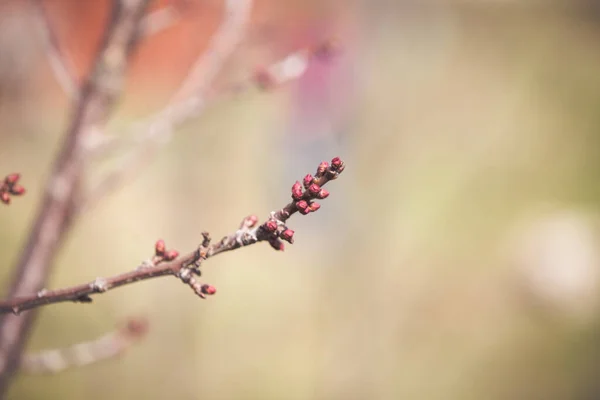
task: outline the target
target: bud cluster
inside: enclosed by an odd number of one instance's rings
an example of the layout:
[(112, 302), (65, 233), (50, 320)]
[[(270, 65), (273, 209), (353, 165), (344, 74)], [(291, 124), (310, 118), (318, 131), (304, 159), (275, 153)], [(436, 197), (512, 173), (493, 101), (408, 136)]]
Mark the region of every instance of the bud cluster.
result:
[(11, 195), (19, 196), (24, 194), (26, 190), (23, 186), (19, 185), (18, 182), (20, 179), (20, 174), (16, 173), (6, 176), (0, 185), (0, 201), (5, 204), (10, 204), (11, 199)]
[(155, 264), (161, 261), (171, 261), (175, 259), (179, 256), (179, 252), (173, 249), (167, 250), (164, 240), (160, 239), (155, 244), (155, 257), (156, 261)]
[(277, 213), (274, 213), (270, 219), (259, 227), (259, 230), (262, 234), (262, 240), (267, 240), (273, 248), (280, 251), (284, 250), (284, 240), (292, 245), (294, 238), (294, 231), (288, 228), (285, 223), (291, 214), (297, 211), (303, 215), (318, 211), (321, 206), (316, 200), (324, 199), (328, 197), (330, 193), (325, 189), (321, 187), (330, 180), (336, 179), (344, 169), (344, 162), (338, 157), (332, 159), (331, 164), (324, 162), (320, 163), (314, 176), (310, 174), (306, 175), (301, 182), (298, 181), (294, 183), (291, 189), (291, 196), (293, 201)]

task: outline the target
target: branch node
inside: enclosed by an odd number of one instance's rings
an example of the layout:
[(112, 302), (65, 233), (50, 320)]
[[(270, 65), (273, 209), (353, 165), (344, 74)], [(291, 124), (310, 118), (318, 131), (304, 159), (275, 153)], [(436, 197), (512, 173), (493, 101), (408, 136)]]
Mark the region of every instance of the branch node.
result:
[(93, 291), (98, 293), (102, 293), (108, 290), (108, 287), (106, 279), (101, 277), (98, 277), (92, 282), (90, 286)]

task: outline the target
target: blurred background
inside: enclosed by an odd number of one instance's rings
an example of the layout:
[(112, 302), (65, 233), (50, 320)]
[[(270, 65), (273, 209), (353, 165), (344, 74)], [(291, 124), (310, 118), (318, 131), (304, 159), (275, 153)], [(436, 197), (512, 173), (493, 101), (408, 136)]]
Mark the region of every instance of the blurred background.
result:
[[(92, 305), (60, 304), (42, 309), (28, 351), (60, 347), (101, 336), (132, 315), (149, 318), (149, 335), (119, 358), (49, 376), (18, 375), (8, 398), (167, 399), (600, 399), (600, 212), (600, 8), (595, 1), (557, 0), (336, 1), (256, 0), (248, 33), (214, 85), (229, 83), (298, 49), (335, 36), (342, 49), (335, 57), (312, 62), (302, 78), (269, 92), (252, 89), (212, 104), (203, 115), (181, 128), (135, 179), (80, 218), (61, 251), (49, 287), (58, 288), (129, 270), (148, 257), (158, 237), (183, 252), (196, 247), (203, 229), (218, 238), (235, 230), (242, 217), (255, 212), (261, 219), (288, 201), (290, 184), (334, 156), (343, 157), (348, 167), (317, 214), (291, 219), (297, 242), (281, 254), (262, 244), (217, 257), (204, 264), (203, 280), (216, 286), (219, 294), (201, 302), (173, 278), (151, 280), (97, 296)], [(28, 193), (0, 212), (0, 272), (3, 293), (7, 292), (12, 268), (34, 218), (48, 172), (73, 109), (50, 69), (30, 1), (0, 0), (0, 175), (21, 171)], [(222, 19), (222, 0), (180, 0), (185, 10), (178, 22), (146, 39), (133, 59), (122, 104), (110, 124), (118, 128), (159, 109), (169, 98)], [(58, 39), (80, 77), (88, 70), (108, 12), (109, 1), (43, 0)], [(177, 1), (155, 1), (157, 9)]]

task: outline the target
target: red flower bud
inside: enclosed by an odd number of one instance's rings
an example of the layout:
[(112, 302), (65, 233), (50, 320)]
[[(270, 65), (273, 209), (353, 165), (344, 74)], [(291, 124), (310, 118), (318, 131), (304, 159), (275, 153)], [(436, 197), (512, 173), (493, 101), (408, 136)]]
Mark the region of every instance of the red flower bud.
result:
[(20, 178), (20, 174), (16, 173), (15, 173), (8, 175), (5, 179), (5, 183), (8, 185), (12, 185), (16, 183)]
[(274, 240), (270, 240), (269, 243), (273, 249), (277, 250), (278, 251), (283, 251), (285, 250), (285, 246), (284, 243), (277, 239), (272, 239)]
[(308, 204), (307, 201), (303, 200), (299, 200), (301, 201), (296, 202), (296, 206), (300, 211), (304, 210), (308, 208)]
[(328, 169), (329, 165), (328, 163), (324, 161), (319, 164), (316, 174), (316, 177), (320, 177), (323, 176), (327, 169)]
[(328, 197), (330, 193), (325, 189), (321, 189), (319, 193), (317, 194), (317, 198), (322, 199), (324, 199)]
[(13, 185), (9, 192), (14, 195), (20, 195), (24, 194), (26, 190), (25, 189), (23, 186), (17, 184)]
[(332, 159), (331, 164), (332, 168), (336, 170), (340, 169), (344, 164), (342, 160), (338, 157), (336, 157)]
[(293, 236), (295, 232), (294, 231), (290, 229), (286, 229), (280, 234), (280, 238), (290, 243), (291, 244), (293, 244)]
[(6, 192), (0, 192), (0, 201), (1, 201), (5, 204), (9, 204), (10, 202), (10, 197), (8, 193)]
[(316, 196), (321, 190), (321, 187), (318, 185), (313, 183), (309, 186), (308, 191), (312, 196)]
[(210, 295), (214, 295), (216, 292), (216, 288), (213, 286), (208, 284), (204, 284), (201, 286), (201, 290), (203, 294)]
[(160, 239), (155, 244), (155, 255), (158, 256), (163, 256), (166, 250), (166, 246), (164, 240)]
[(176, 250), (171, 250), (167, 252), (166, 253), (164, 256), (165, 260), (170, 261), (174, 260), (175, 259), (179, 256), (179, 252)]
[(297, 181), (292, 187), (292, 198), (295, 200), (300, 200), (303, 196), (302, 187), (301, 183)]
[(319, 203), (315, 202), (312, 202), (309, 207), (310, 211), (313, 212), (317, 211), (320, 207), (321, 207)]
[(264, 227), (267, 231), (272, 233), (276, 231), (278, 227), (277, 222), (273, 220), (268, 220), (264, 225)]
[(308, 188), (313, 182), (314, 178), (311, 174), (307, 174), (304, 178), (303, 180), (303, 184), (305, 188)]

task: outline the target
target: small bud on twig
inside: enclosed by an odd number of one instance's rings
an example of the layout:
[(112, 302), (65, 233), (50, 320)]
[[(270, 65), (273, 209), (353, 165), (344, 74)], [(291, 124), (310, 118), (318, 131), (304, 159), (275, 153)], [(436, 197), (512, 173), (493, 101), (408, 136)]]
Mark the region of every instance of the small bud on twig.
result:
[(316, 212), (321, 207), (319, 203), (315, 202), (312, 202), (309, 206), (310, 212)]
[(0, 192), (0, 201), (1, 201), (5, 204), (10, 204), (10, 197), (8, 193), (6, 192)]
[(293, 230), (289, 229), (285, 229), (280, 235), (280, 238), (290, 243), (291, 244), (293, 244), (293, 236), (295, 232)]
[(157, 241), (155, 245), (155, 255), (158, 256), (164, 256), (166, 250), (166, 246), (164, 240), (161, 239)]
[(277, 230), (278, 226), (277, 227), (277, 222), (273, 220), (268, 220), (264, 225), (265, 230), (271, 233), (275, 232)]
[(164, 258), (167, 261), (171, 261), (175, 259), (179, 256), (179, 252), (176, 250), (169, 250), (169, 251), (165, 253)]
[(278, 251), (283, 251), (285, 250), (285, 246), (283, 242), (276, 238), (272, 238), (274, 239), (269, 240), (269, 244), (270, 244), (272, 248)]
[(23, 186), (16, 184), (14, 184), (10, 189), (10, 193), (14, 195), (20, 195), (24, 194), (26, 190), (25, 189)]
[(313, 182), (314, 178), (311, 174), (307, 174), (304, 178), (303, 180), (303, 184), (305, 188), (308, 188)]
[(5, 179), (5, 183), (10, 186), (15, 184), (15, 183), (19, 181), (20, 177), (20, 174), (16, 173), (15, 173), (8, 175)]
[(317, 198), (322, 199), (324, 199), (328, 197), (330, 193), (325, 189), (321, 189), (317, 195)]
[(207, 284), (203, 284), (201, 288), (201, 292), (204, 294), (209, 295), (213, 295), (216, 293), (216, 289), (214, 286)]
[(299, 200), (303, 197), (302, 184), (301, 186), (300, 182), (296, 181), (296, 182), (292, 187), (292, 198), (295, 200)]
[(324, 161), (319, 164), (316, 174), (314, 175), (318, 178), (322, 177), (328, 169), (329, 165), (327, 162)]
[(314, 196), (318, 195), (321, 190), (321, 188), (319, 185), (312, 183), (308, 188), (308, 192), (313, 196)]

